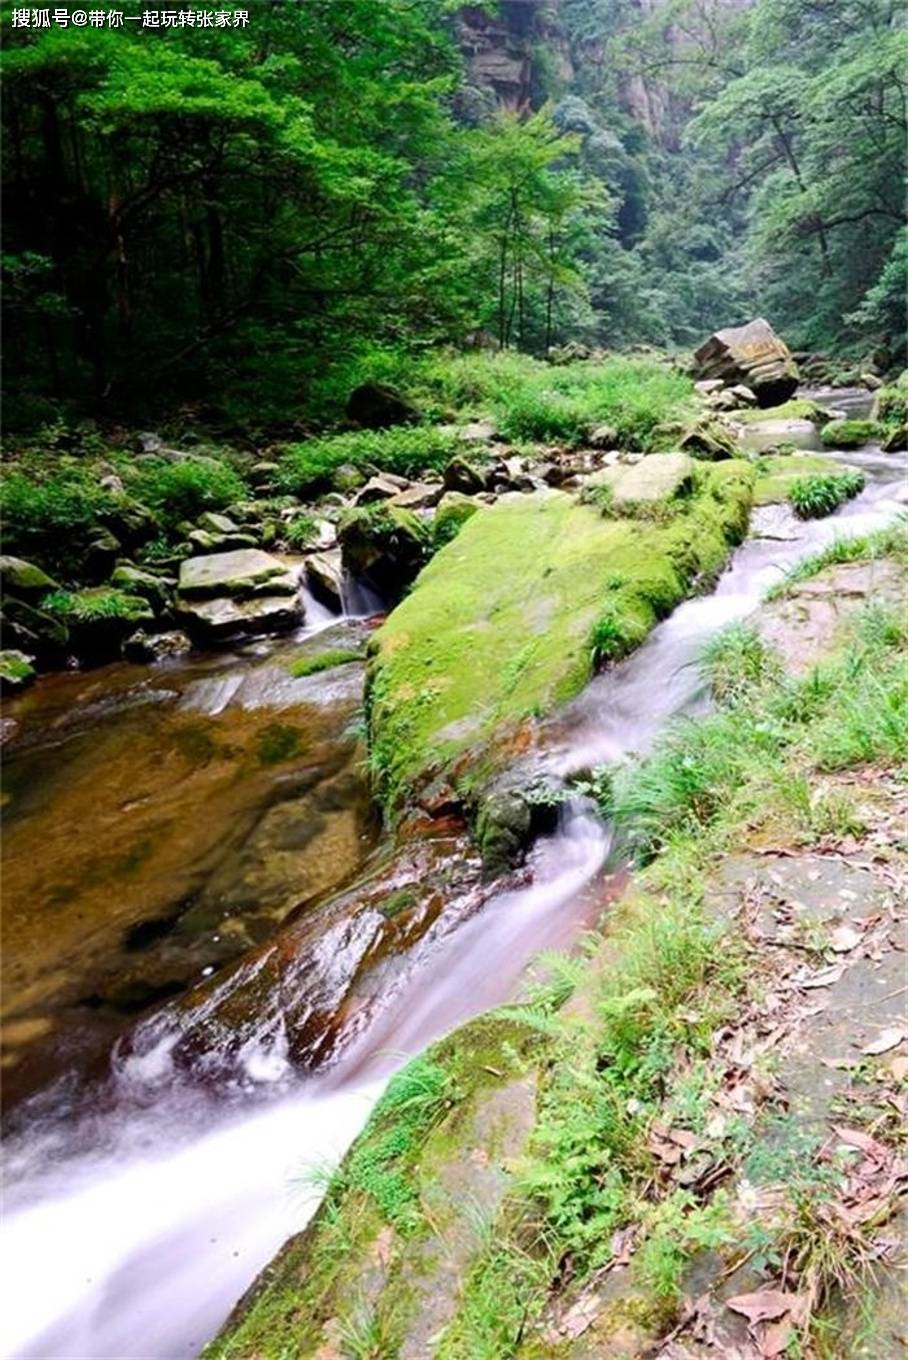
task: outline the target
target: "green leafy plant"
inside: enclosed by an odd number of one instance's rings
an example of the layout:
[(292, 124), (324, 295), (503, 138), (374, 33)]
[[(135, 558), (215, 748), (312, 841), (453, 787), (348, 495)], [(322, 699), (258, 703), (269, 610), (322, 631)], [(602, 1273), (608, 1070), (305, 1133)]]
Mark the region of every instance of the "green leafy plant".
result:
[(798, 517), (803, 519), (823, 517), (830, 514), (846, 501), (860, 493), (865, 485), (864, 473), (857, 471), (847, 471), (839, 474), (820, 475), (802, 478), (795, 481), (789, 489), (788, 498)]
[(156, 460), (141, 464), (130, 477), (130, 488), (139, 500), (156, 510), (167, 527), (172, 530), (180, 521), (193, 521), (206, 510), (222, 510), (232, 503), (243, 500), (247, 493), (243, 480), (230, 464), (212, 459), (188, 456), (178, 461)]

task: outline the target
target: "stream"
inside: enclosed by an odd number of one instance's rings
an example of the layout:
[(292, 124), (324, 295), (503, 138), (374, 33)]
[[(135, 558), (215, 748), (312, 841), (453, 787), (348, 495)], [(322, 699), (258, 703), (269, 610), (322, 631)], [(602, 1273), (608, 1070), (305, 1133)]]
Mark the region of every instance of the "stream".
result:
[[(363, 667), (357, 663), (295, 680), (287, 658), (366, 637), (364, 619), (337, 619), (314, 607), (300, 635), (152, 668), (122, 665), (48, 678), (16, 703), (7, 763), (5, 1003), (13, 1057), (4, 1075), (7, 1097), (2, 1353), (9, 1360), (185, 1360), (197, 1354), (265, 1263), (318, 1206), (311, 1169), (335, 1163), (356, 1136), (392, 1071), (434, 1039), (474, 1015), (515, 995), (535, 954), (569, 945), (597, 921), (622, 882), (609, 863), (610, 831), (580, 800), (563, 808), (557, 831), (537, 843), (525, 872), (495, 890), (480, 886), (473, 853), (457, 829), (443, 826), (401, 853), (383, 844), (370, 809), (357, 722)], [(791, 564), (834, 539), (883, 527), (906, 509), (906, 458), (869, 447), (840, 457), (866, 471), (866, 490), (827, 520), (801, 522), (780, 505), (755, 510), (750, 538), (738, 549), (712, 594), (682, 604), (629, 659), (593, 680), (576, 700), (541, 728), (538, 763), (558, 777), (647, 749), (672, 717), (704, 711), (709, 703), (695, 663), (707, 637), (753, 612), (767, 589)], [(827, 401), (857, 413), (866, 395), (836, 393)]]

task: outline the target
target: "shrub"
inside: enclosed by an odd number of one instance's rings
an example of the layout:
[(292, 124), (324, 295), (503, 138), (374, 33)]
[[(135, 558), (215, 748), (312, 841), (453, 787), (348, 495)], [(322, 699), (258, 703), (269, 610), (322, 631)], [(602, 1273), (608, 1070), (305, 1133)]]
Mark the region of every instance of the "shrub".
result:
[(456, 433), (430, 427), (409, 426), (380, 431), (362, 431), (322, 437), (289, 447), (283, 457), (276, 480), (280, 489), (298, 496), (312, 495), (330, 488), (334, 472), (346, 463), (362, 469), (370, 467), (408, 477), (429, 471), (441, 471), (459, 447)]
[(28, 461), (8, 474), (0, 487), (0, 512), (3, 516), (4, 551), (41, 565), (52, 573), (71, 574), (77, 568), (89, 533), (97, 524), (101, 514), (114, 506), (114, 497), (98, 484), (97, 475), (89, 468), (73, 459), (65, 458), (57, 461), (48, 469)]
[(281, 525), (279, 536), (289, 549), (303, 549), (310, 545), (318, 536), (318, 527), (314, 518), (307, 514), (301, 514), (288, 523)]
[(868, 443), (879, 437), (881, 428), (875, 420), (838, 420), (829, 422), (821, 431), (822, 442), (828, 447), (844, 449), (855, 448)]
[(194, 520), (206, 510), (223, 510), (232, 503), (244, 500), (247, 494), (246, 486), (237, 472), (229, 465), (209, 457), (188, 457), (177, 462), (158, 460), (144, 464), (134, 471), (130, 479), (131, 489), (138, 499), (157, 511), (167, 528), (174, 529), (182, 520)]
[(149, 607), (147, 601), (139, 597), (115, 588), (100, 587), (81, 591), (70, 591), (60, 590), (49, 593), (42, 601), (42, 609), (71, 623), (91, 623), (106, 619), (130, 620), (148, 614)]
[(858, 471), (847, 471), (839, 474), (820, 475), (798, 479), (790, 486), (788, 499), (798, 517), (804, 519), (822, 517), (830, 514), (847, 500), (856, 495), (863, 489), (865, 482), (864, 474)]

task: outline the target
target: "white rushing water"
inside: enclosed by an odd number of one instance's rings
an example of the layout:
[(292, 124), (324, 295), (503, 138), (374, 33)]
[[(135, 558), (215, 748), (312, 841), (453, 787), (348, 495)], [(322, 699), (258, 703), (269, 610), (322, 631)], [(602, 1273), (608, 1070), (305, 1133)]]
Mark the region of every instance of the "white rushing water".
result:
[[(574, 905), (606, 861), (609, 833), (582, 805), (569, 811), (559, 832), (536, 847), (530, 886), (498, 893), (450, 939), (330, 1077), (311, 1079), (261, 1098), (270, 1077), (287, 1080), (283, 1063), (249, 1073), (260, 1092), (207, 1110), (202, 1095), (165, 1089), (148, 1109), (126, 1099), (99, 1113), (68, 1145), (35, 1132), (10, 1150), (16, 1170), (9, 1187), (0, 1261), (4, 1290), (2, 1354), (13, 1360), (188, 1360), (219, 1327), (233, 1303), (286, 1238), (306, 1224), (318, 1196), (298, 1183), (304, 1167), (337, 1160), (358, 1132), (392, 1069), (453, 1025), (512, 996), (527, 962), (539, 950), (566, 941), (566, 920), (585, 921)], [(671, 717), (696, 706), (703, 694), (694, 661), (706, 638), (719, 628), (752, 612), (767, 589), (791, 563), (842, 534), (863, 533), (892, 521), (905, 504), (904, 461), (871, 453), (847, 458), (867, 465), (868, 490), (831, 519), (803, 525), (778, 510), (762, 512), (757, 526), (772, 537), (751, 539), (739, 550), (713, 595), (681, 605), (630, 660), (593, 682), (573, 707), (571, 737), (552, 756), (552, 766), (563, 773), (646, 748)], [(126, 1065), (121, 1082), (146, 1078)]]

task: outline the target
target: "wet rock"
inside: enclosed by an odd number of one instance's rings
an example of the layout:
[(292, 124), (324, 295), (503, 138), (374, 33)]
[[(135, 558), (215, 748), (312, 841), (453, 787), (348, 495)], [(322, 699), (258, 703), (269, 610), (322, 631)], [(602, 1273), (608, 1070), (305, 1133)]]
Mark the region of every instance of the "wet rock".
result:
[(80, 660), (90, 665), (102, 664), (119, 656), (125, 638), (137, 629), (154, 627), (154, 612), (146, 599), (109, 586), (99, 586), (74, 592), (66, 597), (67, 603), (60, 611), (69, 629), (70, 647)]
[(367, 480), (367, 476), (362, 470), (351, 463), (346, 463), (338, 466), (331, 475), (331, 484), (334, 491), (338, 493), (350, 493), (363, 486)]
[(733, 435), (718, 419), (711, 419), (707, 417), (697, 421), (681, 433), (678, 443), (680, 449), (701, 460), (716, 461), (739, 456), (739, 451)]
[(370, 587), (389, 600), (397, 600), (417, 575), (428, 555), (429, 528), (411, 511), (383, 502), (377, 505), (352, 510), (341, 522), (338, 532), (344, 568), (354, 576), (363, 579)]
[(36, 677), (33, 659), (21, 651), (13, 649), (0, 650), (0, 694), (17, 693), (33, 682)]
[(239, 526), (227, 515), (211, 511), (207, 511), (198, 517), (196, 522), (199, 529), (205, 530), (214, 535), (230, 535), (239, 532)]
[(238, 636), (264, 634), (283, 631), (298, 626), (303, 620), (304, 612), (302, 600), (296, 595), (257, 595), (252, 598), (230, 598), (180, 599), (177, 612), (190, 631), (205, 640), (216, 641)]
[(135, 663), (152, 663), (162, 659), (186, 655), (192, 650), (191, 639), (183, 631), (175, 630), (152, 635), (140, 628), (124, 641), (122, 651), (124, 658)]
[(884, 452), (899, 452), (908, 450), (908, 423), (903, 423), (888, 430), (883, 436), (881, 442), (881, 447)]
[(532, 823), (532, 810), (523, 794), (517, 790), (495, 791), (484, 799), (476, 819), (475, 836), (481, 854), (484, 874), (491, 879), (513, 868), (521, 862), (530, 840)]
[(315, 598), (333, 610), (339, 611), (343, 609), (344, 587), (344, 574), (341, 549), (313, 554), (307, 558), (305, 568), (307, 585)]
[(241, 598), (256, 595), (295, 595), (298, 588), (298, 572), (267, 553), (254, 547), (211, 555), (191, 557), (180, 563), (179, 592), (183, 600), (212, 598), (222, 596)]
[(443, 479), (445, 491), (456, 491), (468, 495), (473, 495), (484, 490), (486, 485), (485, 475), (472, 463), (463, 457), (457, 456), (451, 460), (444, 470)]
[(355, 388), (348, 398), (346, 412), (348, 418), (367, 428), (378, 429), (414, 422), (421, 418), (418, 409), (395, 389), (385, 384), (369, 381)]
[(252, 465), (248, 473), (248, 479), (252, 486), (259, 490), (263, 490), (272, 486), (280, 470), (280, 465), (275, 462), (263, 460)]
[(58, 588), (57, 583), (41, 568), (24, 560), (8, 555), (1, 555), (0, 560), (0, 596), (13, 595), (24, 600), (38, 601), (46, 594)]
[(490, 468), (487, 478), (489, 488), (496, 491), (532, 492), (536, 484), (533, 477), (528, 473), (523, 459), (517, 456), (500, 460)]
[(760, 406), (771, 406), (787, 400), (796, 390), (799, 380), (798, 369), (787, 346), (764, 318), (758, 318), (745, 325), (718, 331), (696, 350), (694, 357), (697, 377), (701, 380), (720, 379), (726, 384), (744, 384), (754, 392)]

